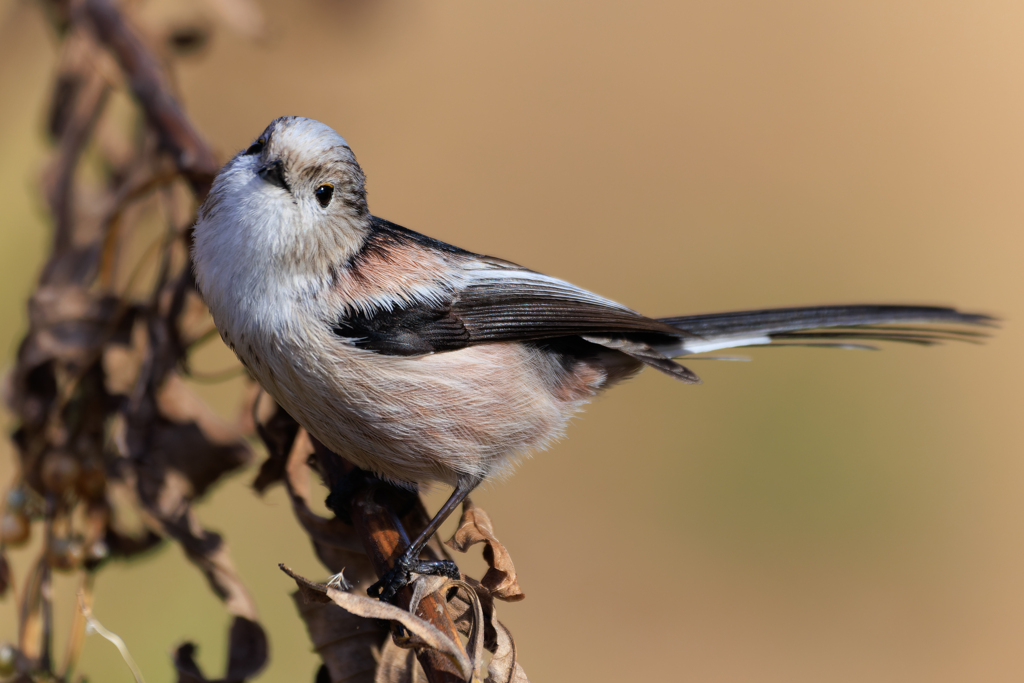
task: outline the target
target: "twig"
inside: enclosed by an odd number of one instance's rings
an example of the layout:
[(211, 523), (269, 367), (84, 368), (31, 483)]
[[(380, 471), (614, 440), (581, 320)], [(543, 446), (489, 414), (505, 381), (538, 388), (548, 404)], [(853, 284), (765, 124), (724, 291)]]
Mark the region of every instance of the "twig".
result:
[(93, 615), (90, 607), (86, 602), (84, 594), (80, 591), (78, 593), (78, 600), (79, 608), (86, 621), (87, 628), (91, 629), (113, 644), (117, 647), (122, 657), (130, 669), (137, 683), (146, 683), (141, 672), (123, 640), (116, 634), (105, 628)]
[(184, 114), (175, 98), (163, 69), (156, 58), (110, 0), (85, 0), (82, 5), (82, 12), (100, 42), (110, 49), (126, 75), (130, 88), (142, 107), (152, 127), (159, 135), (161, 145), (171, 153), (178, 168), (188, 179), (197, 197), (202, 200), (208, 191), (218, 167), (214, 154)]
[[(72, 253), (74, 214), (73, 180), (78, 160), (101, 113), (110, 90), (108, 82), (97, 70), (92, 69), (85, 72), (71, 75), (81, 82), (61, 138), (56, 159), (48, 172), (51, 180), (46, 193), (55, 222), (52, 254), (42, 273), (40, 282), (50, 284), (63, 284), (81, 279), (81, 268), (74, 267), (77, 254)], [(89, 51), (88, 44), (84, 40), (82, 50), (86, 55)]]
[[(42, 569), (40, 593), (42, 616), (42, 628), (41, 649), (39, 659), (39, 666), (43, 671), (52, 672), (53, 631), (52, 568), (49, 561), (44, 561)], [(53, 495), (47, 495), (44, 543), (44, 556), (53, 546), (53, 523), (56, 512), (56, 505)]]
[[(79, 660), (84, 642), (86, 619), (84, 612), (80, 609), (73, 612), (72, 623), (66, 649), (64, 665), (61, 677), (64, 681), (70, 681)], [(88, 603), (92, 594), (92, 588), (94, 573), (86, 571), (81, 575), (80, 587), (77, 593), (79, 600)]]

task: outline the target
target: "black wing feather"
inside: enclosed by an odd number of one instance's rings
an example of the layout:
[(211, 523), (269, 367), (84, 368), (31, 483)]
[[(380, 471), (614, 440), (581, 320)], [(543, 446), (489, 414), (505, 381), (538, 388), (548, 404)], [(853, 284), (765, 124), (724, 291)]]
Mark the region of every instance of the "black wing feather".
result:
[(651, 343), (666, 342), (680, 338), (682, 333), (667, 325), (624, 309), (613, 308), (587, 301), (572, 300), (566, 296), (538, 296), (526, 282), (515, 280), (509, 283), (472, 285), (453, 295), (451, 300), (440, 306), (427, 304), (350, 314), (335, 322), (332, 329), (339, 336), (351, 339), (357, 347), (391, 355), (416, 355), (455, 350), (475, 344), (518, 341), (535, 341), (570, 336), (591, 335), (610, 336), (626, 334)]

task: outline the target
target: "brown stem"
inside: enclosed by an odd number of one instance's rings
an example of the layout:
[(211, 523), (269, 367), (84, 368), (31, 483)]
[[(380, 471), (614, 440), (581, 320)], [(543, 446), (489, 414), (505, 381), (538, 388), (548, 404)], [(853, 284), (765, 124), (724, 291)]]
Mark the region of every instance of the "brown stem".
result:
[[(65, 284), (81, 280), (81, 268), (77, 268), (78, 254), (73, 253), (74, 239), (75, 209), (73, 183), (80, 156), (104, 107), (110, 88), (100, 73), (94, 69), (71, 75), (81, 84), (75, 90), (77, 94), (63, 129), (56, 158), (48, 172), (50, 179), (46, 193), (55, 224), (51, 257), (43, 270), (39, 281), (45, 284)], [(88, 48), (83, 48), (80, 52), (88, 53)]]
[[(353, 523), (359, 535), (379, 577), (384, 575), (410, 544), (406, 531), (394, 510), (376, 500), (377, 487), (372, 484), (361, 488), (353, 498), (351, 507)], [(461, 645), (455, 625), (449, 613), (443, 596), (434, 593), (422, 598), (415, 614), (430, 623)], [(435, 650), (423, 649), (416, 653), (430, 683), (451, 682), (463, 680), (452, 662)], [(406, 586), (396, 596), (396, 605), (408, 610), (412, 594), (412, 587)]]
[[(381, 490), (379, 483), (368, 478), (358, 486), (351, 499), (351, 512), (352, 522), (378, 576), (382, 577), (411, 543), (405, 529), (395, 509), (378, 494)], [(430, 623), (461, 646), (461, 641), (443, 596), (434, 593), (422, 598), (415, 614)], [(423, 649), (417, 652), (417, 657), (430, 683), (453, 683), (464, 681), (452, 662), (435, 650)], [(333, 489), (338, 480), (355, 469), (348, 462), (314, 441), (318, 461), (327, 484)], [(413, 590), (407, 586), (396, 595), (396, 605), (408, 610)]]
[(192, 125), (179, 106), (163, 68), (157, 59), (111, 0), (84, 0), (80, 9), (100, 42), (110, 49), (127, 77), (130, 88), (142, 107), (151, 126), (158, 133), (161, 145), (171, 153), (177, 166), (187, 178), (200, 201), (205, 198), (219, 165), (212, 151)]

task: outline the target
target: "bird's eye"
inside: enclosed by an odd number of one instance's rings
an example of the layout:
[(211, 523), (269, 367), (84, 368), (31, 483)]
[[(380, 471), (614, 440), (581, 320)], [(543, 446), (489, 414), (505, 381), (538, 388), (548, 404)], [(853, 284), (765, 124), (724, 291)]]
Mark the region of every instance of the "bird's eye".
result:
[(248, 148), (247, 149), (244, 154), (247, 155), (255, 155), (261, 153), (265, 145), (265, 139), (261, 137)]
[(326, 183), (317, 187), (314, 194), (321, 207), (326, 208), (330, 203), (332, 199), (334, 190), (333, 185)]

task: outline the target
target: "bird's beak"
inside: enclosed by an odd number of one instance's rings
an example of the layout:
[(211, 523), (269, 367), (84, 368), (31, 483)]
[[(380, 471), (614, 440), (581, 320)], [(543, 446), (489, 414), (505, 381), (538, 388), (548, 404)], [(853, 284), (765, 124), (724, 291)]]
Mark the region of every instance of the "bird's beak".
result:
[(285, 178), (283, 161), (277, 160), (265, 165), (257, 170), (257, 174), (265, 181), (271, 184), (279, 187), (289, 192), (292, 192)]

